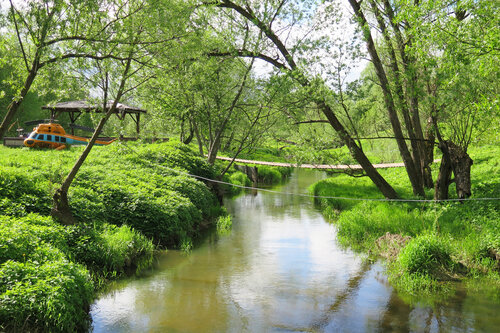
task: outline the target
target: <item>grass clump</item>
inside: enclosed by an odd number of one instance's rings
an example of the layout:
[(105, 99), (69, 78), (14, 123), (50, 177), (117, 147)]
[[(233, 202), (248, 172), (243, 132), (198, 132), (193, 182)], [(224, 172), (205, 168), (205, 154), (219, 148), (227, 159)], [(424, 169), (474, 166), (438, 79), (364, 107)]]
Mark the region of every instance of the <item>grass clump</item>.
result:
[(398, 257), (397, 262), (401, 269), (411, 274), (418, 273), (424, 274), (437, 275), (452, 269), (453, 262), (452, 262), (449, 249), (445, 243), (434, 235), (424, 235), (413, 239), (403, 248)]
[(216, 224), (216, 229), (218, 234), (226, 234), (230, 232), (232, 227), (232, 221), (231, 217), (224, 208), (224, 214), (218, 217)]
[(375, 202), (365, 201), (340, 214), (336, 223), (338, 227), (338, 234), (341, 244), (352, 247), (359, 250), (368, 250), (374, 246), (376, 240), (387, 233), (414, 237), (431, 225), (433, 220), (431, 214), (424, 214), (408, 205), (403, 205), (395, 203), (381, 202), (383, 203)]
[(450, 247), (442, 238), (438, 237), (434, 234), (427, 234), (412, 239), (407, 244), (400, 252), (395, 262), (390, 265), (390, 279), (399, 289), (411, 294), (421, 293), (420, 294), (445, 291), (450, 290), (446, 281), (455, 280), (457, 271), (460, 266), (452, 260)]

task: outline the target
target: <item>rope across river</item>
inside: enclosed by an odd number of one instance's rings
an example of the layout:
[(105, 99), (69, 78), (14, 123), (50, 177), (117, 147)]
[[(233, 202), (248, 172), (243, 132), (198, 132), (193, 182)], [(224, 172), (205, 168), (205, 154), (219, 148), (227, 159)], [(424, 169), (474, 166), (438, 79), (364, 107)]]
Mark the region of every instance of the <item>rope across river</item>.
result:
[[(477, 198), (457, 199), (459, 198), (451, 199), (438, 200), (428, 199), (398, 199), (376, 198), (357, 198), (347, 197), (325, 196), (320, 196), (311, 194), (284, 192), (250, 186), (246, 186), (234, 184), (220, 180), (212, 179), (192, 174), (185, 172), (146, 160), (147, 163), (153, 166), (159, 167), (173, 172), (179, 174), (214, 183), (222, 184), (239, 188), (278, 194), (285, 195), (289, 195), (313, 198), (314, 199), (330, 199), (343, 200), (366, 201), (395, 202), (414, 202), (429, 203), (452, 202), (481, 201), (493, 201), (500, 200), (500, 198)], [(284, 166), (294, 166), (290, 163), (270, 162), (243, 160), (238, 161), (249, 161), (247, 162), (238, 162), (241, 163), (247, 163), (258, 164), (252, 162), (271, 163), (275, 163), (265, 165)], [(141, 156), (133, 149), (126, 144), (122, 142), (122, 145), (139, 157)], [(404, 166), (403, 163), (389, 163), (388, 168)], [(226, 158), (222, 157), (218, 159), (226, 159)], [(231, 157), (227, 159), (232, 160)]]

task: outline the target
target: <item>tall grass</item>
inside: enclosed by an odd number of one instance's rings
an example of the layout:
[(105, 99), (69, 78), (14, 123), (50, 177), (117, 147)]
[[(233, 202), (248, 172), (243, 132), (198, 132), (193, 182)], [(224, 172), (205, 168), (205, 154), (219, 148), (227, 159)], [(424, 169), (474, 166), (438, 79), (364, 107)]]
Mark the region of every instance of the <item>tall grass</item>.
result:
[[(371, 253), (380, 253), (383, 249), (378, 246), (377, 240), (387, 233), (413, 237), (411, 241), (392, 259), (390, 266), (391, 280), (396, 287), (410, 293), (427, 293), (446, 289), (446, 281), (452, 279), (487, 277), (490, 285), (500, 289), (500, 200), (441, 203), (398, 203), (319, 198), (315, 201), (323, 211), (338, 226), (338, 236), (341, 243), (354, 249)], [(497, 144), (469, 150), (474, 163), (471, 173), (473, 197), (500, 198), (500, 148)], [(381, 198), (379, 192), (367, 178), (353, 178), (343, 175), (338, 175), (315, 184), (309, 189), (313, 195), (354, 198)], [(413, 198), (410, 185), (404, 169), (400, 168), (380, 171), (402, 198)], [(450, 186), (450, 195), (455, 196), (454, 186)], [(437, 173), (437, 166), (433, 166), (434, 178)], [(426, 195), (432, 198), (432, 190), (428, 190)]]

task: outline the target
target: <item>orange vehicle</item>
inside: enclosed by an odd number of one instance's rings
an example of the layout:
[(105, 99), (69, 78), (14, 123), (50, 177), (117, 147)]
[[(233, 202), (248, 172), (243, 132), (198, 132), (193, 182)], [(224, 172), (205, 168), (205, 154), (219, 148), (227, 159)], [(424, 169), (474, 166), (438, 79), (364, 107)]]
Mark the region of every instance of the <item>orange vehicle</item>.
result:
[[(52, 123), (43, 123), (36, 126), (30, 134), (24, 141), (24, 145), (28, 147), (50, 148), (58, 150), (64, 149), (70, 145), (86, 145), (91, 139), (66, 134), (65, 130), (60, 124)], [(108, 141), (96, 140), (95, 145), (107, 145), (115, 141), (116, 139)]]

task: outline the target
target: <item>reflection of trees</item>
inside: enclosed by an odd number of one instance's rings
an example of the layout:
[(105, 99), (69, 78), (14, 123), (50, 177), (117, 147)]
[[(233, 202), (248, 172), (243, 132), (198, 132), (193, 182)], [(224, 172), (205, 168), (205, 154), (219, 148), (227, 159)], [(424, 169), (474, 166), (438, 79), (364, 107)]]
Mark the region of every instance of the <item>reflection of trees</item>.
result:
[[(378, 326), (378, 330), (384, 332), (406, 332), (410, 331), (410, 316), (413, 309), (401, 299), (397, 294), (395, 290), (393, 290), (386, 306), (384, 314), (383, 314)], [(427, 319), (426, 324), (427, 327), (427, 322), (431, 323)]]
[(418, 331), (425, 332), (437, 331), (440, 332), (463, 331), (467, 331), (472, 328), (470, 321), (466, 320), (467, 312), (464, 308), (464, 304), (467, 294), (464, 288), (456, 291), (455, 296), (445, 302), (440, 302), (434, 301), (432, 306), (422, 307), (415, 307), (407, 304), (400, 298), (395, 290), (392, 292), (384, 312), (378, 324), (378, 330), (381, 332), (407, 332), (413, 329)]
[(361, 283), (366, 274), (370, 270), (372, 266), (372, 262), (366, 260), (361, 266), (359, 272), (348, 280), (345, 290), (341, 294), (337, 295), (334, 303), (330, 305), (321, 318), (311, 325), (311, 328), (313, 331), (320, 330), (325, 327), (331, 322), (331, 318), (350, 297), (356, 292), (357, 292), (361, 285)]

